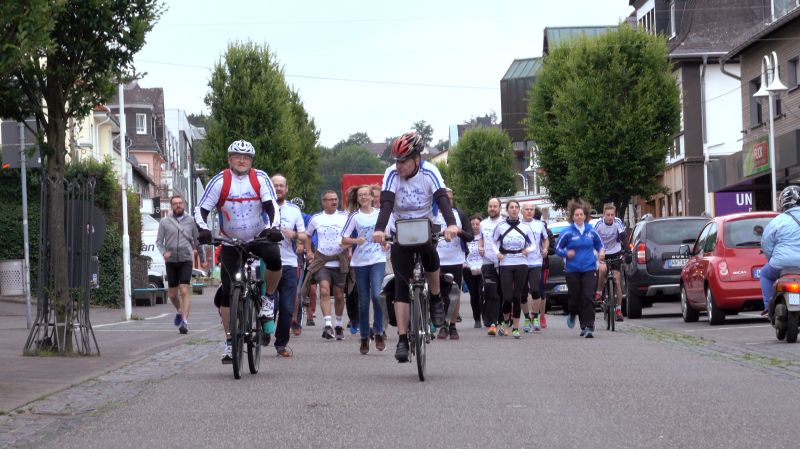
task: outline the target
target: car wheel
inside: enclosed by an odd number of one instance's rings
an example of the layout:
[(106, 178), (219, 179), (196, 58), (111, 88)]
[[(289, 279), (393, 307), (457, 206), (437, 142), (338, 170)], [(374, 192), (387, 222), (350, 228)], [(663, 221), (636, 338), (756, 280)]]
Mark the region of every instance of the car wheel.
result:
[(627, 290), (626, 307), (627, 317), (633, 319), (637, 319), (641, 318), (642, 312), (642, 297), (636, 293), (631, 290), (630, 285)]
[(797, 341), (798, 333), (798, 326), (800, 323), (800, 312), (791, 312), (788, 314), (786, 334), (786, 339), (787, 343), (794, 343)]
[(724, 324), (725, 320), (725, 313), (720, 309), (716, 306), (714, 298), (709, 286), (706, 291), (706, 304), (708, 316), (708, 321), (710, 325), (719, 325)]
[(148, 288), (163, 288), (163, 281), (155, 276), (152, 276), (148, 278)]
[(684, 286), (681, 286), (680, 294), (681, 304), (682, 317), (684, 322), (697, 322), (699, 318), (699, 312), (691, 307), (688, 303), (688, 297)]

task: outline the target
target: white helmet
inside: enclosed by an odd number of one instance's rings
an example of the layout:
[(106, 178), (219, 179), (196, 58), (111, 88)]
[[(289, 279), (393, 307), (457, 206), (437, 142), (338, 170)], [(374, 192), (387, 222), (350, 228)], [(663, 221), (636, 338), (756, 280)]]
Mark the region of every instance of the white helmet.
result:
[(247, 155), (251, 157), (255, 157), (255, 150), (252, 144), (245, 140), (238, 140), (231, 143), (227, 150), (228, 154), (242, 154)]

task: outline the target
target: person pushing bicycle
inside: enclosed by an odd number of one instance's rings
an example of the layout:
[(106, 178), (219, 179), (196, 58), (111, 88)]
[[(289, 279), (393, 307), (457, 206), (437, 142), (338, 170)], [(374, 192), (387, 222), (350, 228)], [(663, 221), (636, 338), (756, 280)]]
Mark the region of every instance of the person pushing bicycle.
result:
[[(434, 218), (440, 210), (447, 226), (444, 232), (444, 238), (448, 241), (457, 236), (459, 231), (443, 178), (437, 168), (432, 164), (421, 159), (421, 153), (424, 148), (423, 138), (415, 132), (407, 132), (393, 142), (391, 152), (395, 163), (385, 170), (380, 199), (380, 211), (372, 238), (372, 242), (382, 244), (385, 240), (385, 232), (390, 220)], [(411, 249), (398, 246), (391, 249), (391, 260), (395, 275), (395, 300), (394, 305), (399, 337), (395, 357), (400, 362), (407, 362), (409, 358), (408, 326), (409, 320), (409, 287), (408, 280), (412, 277), (414, 252), (420, 252), (430, 295), (430, 303), (432, 322), (437, 328), (444, 326), (445, 314), (440, 293), (440, 263), (434, 242), (429, 242), (418, 249)]]

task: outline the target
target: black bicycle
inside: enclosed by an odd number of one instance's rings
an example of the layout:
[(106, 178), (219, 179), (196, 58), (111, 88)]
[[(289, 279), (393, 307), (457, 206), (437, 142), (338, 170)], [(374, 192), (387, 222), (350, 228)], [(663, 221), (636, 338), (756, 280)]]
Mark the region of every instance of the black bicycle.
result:
[(622, 258), (605, 259), (607, 270), (604, 289), (602, 295), (602, 302), (601, 307), (603, 311), (606, 324), (606, 330), (615, 331), (616, 313), (616, 308), (617, 288), (614, 276), (614, 271), (619, 269), (622, 262)]
[[(413, 251), (413, 268), (412, 278), (408, 280), (410, 295), (410, 323), (408, 336), (410, 348), (410, 358), (416, 358), (417, 371), (420, 381), (425, 381), (427, 354), (426, 347), (433, 338), (430, 323), (429, 299), (427, 292), (425, 275), (423, 269), (421, 256), (418, 251)], [(408, 219), (395, 222), (395, 236), (386, 240), (398, 245), (414, 249), (427, 242), (437, 243), (442, 234), (428, 219)]]
[(261, 344), (267, 337), (257, 317), (261, 307), (261, 289), (263, 281), (256, 277), (260, 266), (260, 259), (249, 251), (250, 244), (275, 244), (265, 239), (257, 238), (250, 242), (246, 242), (236, 239), (218, 238), (214, 240), (226, 243), (237, 249), (245, 261), (240, 270), (232, 275), (230, 304), (229, 335), (232, 341), (233, 372), (235, 379), (240, 379), (242, 374), (243, 356), (246, 349), (249, 370), (251, 374), (259, 373)]

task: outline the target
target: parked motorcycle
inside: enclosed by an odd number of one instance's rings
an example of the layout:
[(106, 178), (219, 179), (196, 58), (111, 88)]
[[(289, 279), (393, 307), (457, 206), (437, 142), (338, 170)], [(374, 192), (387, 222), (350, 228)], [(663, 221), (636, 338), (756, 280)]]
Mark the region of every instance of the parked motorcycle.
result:
[(768, 308), (769, 319), (776, 332), (776, 336), (778, 340), (785, 340), (789, 343), (796, 343), (798, 336), (798, 331), (800, 327), (800, 268), (782, 269), (781, 274), (775, 284), (775, 292)]

